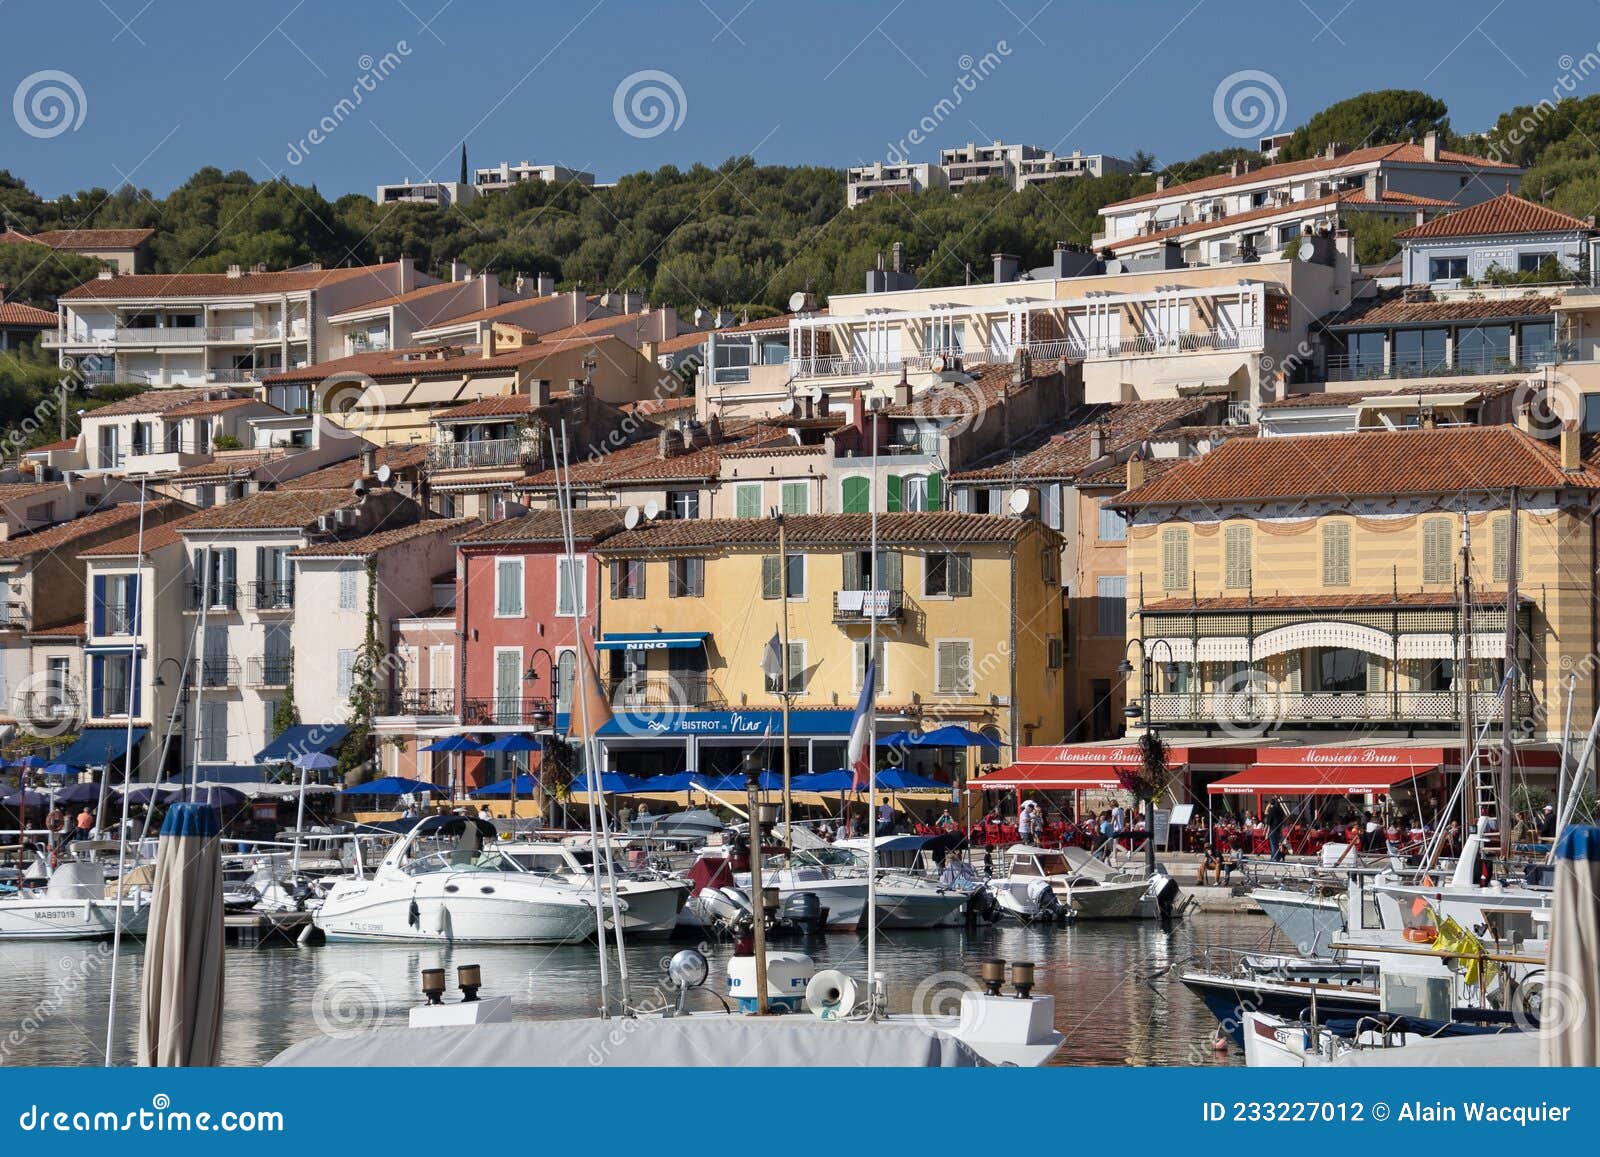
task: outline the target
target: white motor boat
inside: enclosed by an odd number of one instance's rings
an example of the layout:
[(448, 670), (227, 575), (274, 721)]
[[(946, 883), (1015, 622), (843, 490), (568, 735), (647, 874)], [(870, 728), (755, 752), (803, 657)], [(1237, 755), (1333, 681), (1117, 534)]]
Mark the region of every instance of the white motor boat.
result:
[[(616, 863), (616, 892), (624, 902), (622, 909), (624, 935), (667, 936), (674, 932), (690, 891), (689, 881), (633, 868)], [(584, 890), (593, 897), (595, 861), (593, 850), (587, 838), (578, 844), (543, 841), (512, 841), (496, 845), (497, 849), (527, 871), (548, 876)], [(610, 887), (604, 887), (608, 918), (610, 914)]]
[(148, 896), (142, 889), (130, 889), (127, 896), (109, 895), (103, 865), (90, 861), (68, 860), (55, 868), (43, 889), (21, 889), (16, 895), (0, 898), (0, 940), (91, 940), (108, 938), (114, 934), (119, 905), (124, 935), (143, 936), (149, 915)]
[(1007, 874), (990, 880), (988, 886), (1003, 912), (1028, 922), (1052, 919), (1062, 910), (1069, 910), (1076, 919), (1104, 920), (1134, 918), (1153, 882), (1141, 879), (1119, 880), (1102, 878), (1076, 867), (1062, 852), (1018, 843), (1006, 851)]
[[(382, 941), (502, 944), (563, 944), (580, 942), (595, 932), (593, 896), (555, 876), (529, 870), (491, 843), (496, 832), (492, 824), (472, 817), (436, 816), (423, 819), (389, 851), (370, 880), (347, 878), (334, 883), (312, 920), (330, 941)], [(475, 829), (476, 838), (466, 838), (468, 824)]]

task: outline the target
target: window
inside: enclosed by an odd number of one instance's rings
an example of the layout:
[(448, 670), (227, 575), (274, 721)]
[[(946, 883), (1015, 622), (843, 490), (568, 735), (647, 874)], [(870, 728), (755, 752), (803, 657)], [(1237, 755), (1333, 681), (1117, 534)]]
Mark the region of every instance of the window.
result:
[(1231, 588), (1250, 588), (1252, 572), (1252, 531), (1248, 525), (1229, 526), (1225, 533), (1225, 565), (1224, 586)]
[(95, 595), (97, 603), (94, 628), (96, 635), (114, 635), (125, 636), (138, 634), (138, 610), (137, 577), (133, 575), (96, 576), (94, 583)]
[(1445, 516), (1425, 520), (1423, 524), (1422, 565), (1424, 583), (1447, 584), (1453, 581), (1451, 558), (1451, 520)]
[(506, 558), (495, 558), (495, 617), (517, 618), (523, 616), (524, 560), (519, 557)]
[[(852, 690), (859, 693), (865, 682), (868, 651), (868, 642), (863, 640), (853, 642), (854, 661)], [(886, 640), (878, 639), (874, 653), (876, 690), (880, 693), (889, 689), (888, 671), (886, 660)]]
[(1394, 333), (1394, 364), (1397, 370), (1403, 370), (1415, 374), (1429, 373), (1447, 366), (1446, 342), (1448, 331), (1442, 328), (1399, 330)]
[(1189, 543), (1187, 530), (1183, 528), (1168, 528), (1163, 531), (1162, 542), (1162, 585), (1164, 590), (1181, 590), (1189, 585)]
[[(805, 556), (801, 554), (789, 554), (784, 569), (783, 594), (790, 599), (805, 598)], [(779, 565), (778, 556), (763, 556), (762, 561), (762, 598), (779, 599)]]
[(1347, 523), (1327, 523), (1322, 528), (1322, 581), (1325, 586), (1348, 586), (1351, 581), (1351, 526)]
[[(269, 622), (265, 631), (262, 676), (264, 686), (283, 686), (289, 682), (291, 663), (291, 627), (287, 621)], [(415, 687), (416, 652), (412, 647), (407, 668), (407, 685)]]
[(497, 723), (512, 722), (521, 722), (521, 683), (524, 670), (522, 664), (522, 653), (520, 648), (495, 648), (494, 653), (494, 692), (495, 702), (493, 716)]
[(941, 474), (902, 476), (890, 474), (886, 480), (886, 500), (884, 509), (889, 512), (908, 511), (936, 511), (942, 508), (942, 494), (943, 482)]
[(353, 685), (353, 673), (355, 654), (354, 649), (341, 649), (337, 651), (336, 662), (336, 695), (341, 699), (348, 699), (351, 693)]
[(610, 561), (610, 594), (613, 599), (643, 599), (645, 595), (645, 562), (641, 559), (618, 559)]
[(870, 513), (871, 483), (869, 478), (861, 476), (852, 476), (841, 479), (841, 511), (845, 513)]
[(1050, 670), (1060, 670), (1064, 664), (1064, 651), (1063, 640), (1056, 636), (1050, 636), (1047, 640), (1047, 665)]
[(936, 693), (943, 695), (968, 695), (973, 693), (972, 644), (970, 640), (937, 640), (935, 646), (936, 665), (935, 682)]
[(572, 707), (572, 693), (576, 676), (576, 653), (570, 649), (561, 651), (558, 657), (556, 675), (557, 679), (556, 698), (556, 711), (561, 712), (570, 712)]
[(1103, 542), (1120, 542), (1126, 540), (1127, 528), (1127, 521), (1121, 513), (1110, 506), (1107, 500), (1102, 500), (1099, 504), (1098, 531), (1097, 538)]
[(1544, 263), (1557, 263), (1559, 259), (1555, 252), (1524, 252), (1518, 254), (1517, 263), (1517, 272), (1527, 274), (1539, 273)]
[(1126, 629), (1127, 611), (1126, 602), (1127, 580), (1125, 575), (1099, 576), (1096, 581), (1097, 621), (1096, 634), (1102, 636), (1122, 636)]
[(669, 598), (698, 597), (704, 596), (704, 559), (700, 557), (681, 557), (668, 560), (669, 586)]
[(841, 589), (845, 591), (877, 590), (900, 591), (903, 587), (903, 563), (900, 553), (889, 551), (879, 551), (876, 560), (876, 583), (875, 578), (874, 557), (871, 552), (848, 552), (842, 556), (842, 570)]
[[(1509, 582), (1510, 534), (1510, 514), (1501, 514), (1494, 517), (1492, 524), (1492, 582)], [(1517, 559), (1517, 566), (1520, 579), (1525, 564), (1526, 552), (1524, 545), (1523, 527), (1519, 524)]]
[(928, 511), (928, 491), (929, 477), (917, 475), (902, 478), (901, 501), (901, 509), (908, 511)]
[(1060, 556), (1054, 547), (1041, 547), (1041, 581), (1048, 585), (1058, 585), (1060, 581)]
[(583, 615), (585, 611), (585, 561), (582, 557), (564, 556), (557, 560), (557, 613), (561, 615)]
[(228, 722), (227, 703), (223, 701), (203, 701), (201, 716), (201, 759), (205, 761), (225, 761), (228, 756)]
[(343, 611), (356, 611), (358, 607), (357, 578), (357, 569), (353, 566), (344, 565), (338, 569), (339, 590), (338, 597), (338, 610)]
[(133, 699), (130, 672), (133, 657), (126, 655), (108, 654), (100, 657), (100, 702), (97, 714), (104, 716), (128, 716)]
[(1368, 669), (1371, 658), (1367, 653), (1347, 648), (1317, 648), (1311, 652), (1312, 691), (1324, 693), (1359, 694), (1370, 690)]
[(436, 645), (429, 649), (429, 689), (436, 693), (453, 689), (456, 675), (455, 664), (454, 647), (449, 645)]
[(925, 596), (966, 597), (971, 596), (971, 555), (964, 553), (943, 552), (925, 555), (925, 573), (924, 592)]
[(1053, 529), (1058, 530), (1062, 529), (1062, 506), (1059, 486), (1055, 484), (1048, 484), (1038, 488), (1040, 520)]
[(808, 484), (804, 482), (784, 482), (781, 487), (781, 512), (785, 515), (803, 515), (809, 513), (809, 493)]
[(1469, 329), (1463, 328), (1457, 332), (1456, 364), (1459, 369), (1473, 369), (1510, 368), (1511, 325), (1483, 325)]
[(668, 510), (675, 519), (693, 519), (699, 517), (700, 497), (699, 491), (668, 491), (665, 496)]
[[(787, 647), (788, 661), (787, 667), (788, 690), (792, 695), (805, 692), (806, 677), (805, 648), (804, 641), (790, 640)], [(765, 670), (765, 691), (775, 694), (781, 691), (780, 680), (772, 670)]]
[(1429, 260), (1429, 281), (1458, 280), (1467, 276), (1467, 256), (1456, 256), (1434, 257)]
[(762, 485), (758, 483), (736, 485), (734, 492), (735, 498), (735, 516), (741, 518), (757, 518), (762, 516)]
[(1553, 344), (1553, 327), (1551, 323), (1525, 323), (1518, 329), (1518, 363), (1522, 365), (1533, 365), (1552, 360)]
[(714, 382), (718, 384), (740, 384), (749, 382), (749, 369), (752, 359), (752, 347), (748, 341), (739, 341), (735, 340), (725, 343), (720, 341), (715, 343), (714, 360)]

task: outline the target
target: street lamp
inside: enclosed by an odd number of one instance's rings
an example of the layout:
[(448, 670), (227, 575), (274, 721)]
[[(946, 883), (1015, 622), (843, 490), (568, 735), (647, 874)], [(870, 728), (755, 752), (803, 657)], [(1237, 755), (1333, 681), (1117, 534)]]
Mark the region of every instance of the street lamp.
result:
[[(540, 680), (537, 665), (540, 656), (544, 658), (551, 690), (547, 699), (548, 711), (536, 708), (529, 713), (535, 723), (544, 718), (551, 729), (555, 729), (557, 701), (560, 689), (556, 657), (549, 649), (539, 646), (530, 653), (528, 666), (523, 678), (526, 683), (535, 684)], [(541, 766), (539, 785), (549, 799), (548, 810), (553, 811), (556, 803), (555, 788), (550, 784), (545, 763), (546, 750), (541, 738)], [(515, 818), (515, 778), (518, 773), (514, 765), (513, 774), (513, 821)]]
[[(1136, 648), (1140, 654), (1141, 700), (1128, 702), (1124, 709), (1125, 716), (1131, 724), (1145, 717), (1145, 738), (1152, 744), (1159, 743), (1158, 730), (1153, 720), (1151, 663), (1158, 648), (1165, 648), (1167, 658), (1161, 667), (1169, 683), (1175, 681), (1179, 669), (1170, 642), (1163, 638), (1146, 645), (1144, 640), (1136, 638), (1129, 641), (1124, 658), (1117, 667), (1125, 682), (1132, 676), (1133, 666), (1130, 657)], [(1146, 830), (1145, 859), (1147, 875), (1155, 872), (1155, 791), (1153, 786), (1146, 794), (1144, 812)]]

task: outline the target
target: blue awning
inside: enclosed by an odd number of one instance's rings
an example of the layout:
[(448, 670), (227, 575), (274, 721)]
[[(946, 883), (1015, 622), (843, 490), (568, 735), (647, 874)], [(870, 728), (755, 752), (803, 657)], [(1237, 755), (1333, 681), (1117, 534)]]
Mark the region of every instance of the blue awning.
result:
[(287, 762), (295, 756), (315, 752), (326, 752), (338, 746), (348, 734), (349, 726), (341, 724), (300, 724), (291, 726), (255, 755), (256, 761), (263, 763), (274, 763)]
[[(628, 738), (679, 738), (691, 735), (707, 738), (747, 739), (753, 743), (782, 734), (782, 712), (774, 710), (755, 709), (731, 711), (682, 711), (640, 715), (620, 711), (597, 731), (597, 735), (605, 739)], [(853, 715), (849, 709), (803, 709), (790, 712), (790, 737), (847, 736)]]
[[(103, 767), (124, 754), (128, 739), (128, 729), (121, 726), (88, 728), (81, 732), (78, 737), (58, 758), (57, 762), (77, 767)], [(132, 732), (132, 742), (135, 747), (148, 735), (149, 729), (145, 727), (133, 727)]]
[(596, 645), (596, 649), (601, 651), (682, 649), (702, 646), (709, 633), (704, 631), (684, 632), (651, 632), (606, 633)]

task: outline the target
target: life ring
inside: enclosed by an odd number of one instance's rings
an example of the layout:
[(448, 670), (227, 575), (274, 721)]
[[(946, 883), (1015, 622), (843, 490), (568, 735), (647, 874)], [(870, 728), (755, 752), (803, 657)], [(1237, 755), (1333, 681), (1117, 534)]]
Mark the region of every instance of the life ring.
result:
[(1428, 926), (1424, 927), (1409, 927), (1404, 929), (1403, 938), (1409, 942), (1423, 944), (1433, 944), (1437, 939), (1439, 930), (1435, 927)]

